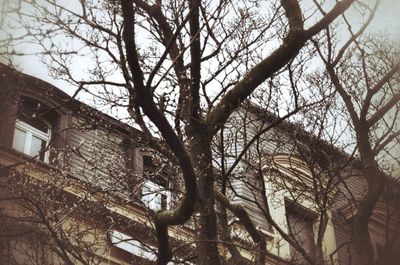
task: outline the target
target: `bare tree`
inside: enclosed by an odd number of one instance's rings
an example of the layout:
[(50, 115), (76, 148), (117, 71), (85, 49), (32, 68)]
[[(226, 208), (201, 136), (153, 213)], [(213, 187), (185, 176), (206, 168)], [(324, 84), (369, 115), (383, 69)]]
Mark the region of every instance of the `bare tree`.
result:
[(365, 25), (359, 29), (353, 30), (349, 24), (350, 36), (347, 41), (336, 45), (335, 40), (330, 31), (326, 30), (326, 51), (321, 48), (325, 46), (316, 44), (317, 49), (326, 67), (327, 73), (333, 85), (342, 99), (349, 118), (356, 142), (357, 150), (361, 164), (362, 171), (368, 186), (368, 191), (359, 203), (357, 213), (354, 219), (354, 227), (353, 231), (356, 251), (364, 264), (374, 264), (374, 258), (368, 228), (368, 224), (376, 204), (384, 191), (386, 175), (393, 172), (385, 170), (387, 160), (382, 159), (382, 154), (387, 157), (390, 152), (388, 148), (398, 141), (399, 132), (398, 111), (400, 98), (398, 82), (400, 66), (398, 47), (390, 42), (369, 37), (360, 37), (370, 21), (370, 18)]
[[(9, 4), (4, 8), (13, 34), (0, 44), (7, 50), (4, 54), (25, 55), (17, 48), (27, 43), (31, 44), (29, 53), (40, 54), (53, 76), (67, 81), (77, 86), (76, 94), (85, 92), (96, 96), (96, 104), (103, 104), (111, 108), (122, 107), (126, 110), (126, 119), (139, 125), (146, 136), (149, 145), (178, 166), (183, 180), (184, 192), (180, 203), (172, 210), (155, 212), (152, 217), (155, 224), (158, 247), (158, 264), (166, 264), (172, 257), (168, 236), (168, 227), (185, 224), (196, 210), (199, 214), (199, 223), (196, 239), (198, 264), (221, 264), (221, 258), (218, 249), (217, 215), (215, 211), (216, 199), (240, 219), (260, 247), (258, 263), (264, 262), (266, 249), (243, 210), (232, 205), (223, 193), (215, 193), (216, 173), (213, 165), (212, 140), (223, 127), (233, 112), (260, 87), (270, 81), (270, 90), (265, 89), (262, 98), (272, 99), (270, 107), (276, 107), (279, 101), (274, 100), (273, 87), (282, 95), (290, 97), (287, 115), (282, 115), (281, 121), (305, 106), (312, 104), (302, 102), (308, 99), (309, 90), (297, 90), (293, 84), (287, 86), (276, 80), (282, 73), (292, 77), (299, 68), (293, 67), (300, 58), (311, 59), (310, 40), (322, 46), (327, 43), (319, 34), (335, 21), (346, 23), (345, 19), (340, 17), (349, 7), (354, 6), (373, 16), (374, 9), (367, 4), (349, 0), (340, 1), (326, 12), (324, 2), (314, 1), (308, 6), (302, 6), (295, 0), (266, 3), (254, 1), (172, 1), (168, 2), (156, 1), (152, 4), (141, 0), (120, 1), (77, 1), (75, 5), (49, 0), (37, 1), (19, 1)], [(377, 166), (370, 167), (373, 160), (368, 146), (368, 132), (361, 124), (365, 119), (356, 117), (353, 110), (349, 108), (359, 141), (360, 156), (366, 171), (382, 174)], [(358, 216), (360, 243), (371, 211), (371, 207), (361, 206)], [(366, 200), (376, 201), (382, 191), (381, 184), (373, 184), (379, 180), (371, 176), (368, 181), (371, 190)], [(343, 58), (343, 52), (338, 52), (337, 60), (325, 59), (331, 77), (335, 76), (334, 66)], [(84, 75), (76, 66), (81, 55), (91, 56), (91, 62), (86, 61)], [(380, 113), (394, 105), (392, 100), (368, 124), (381, 118)], [(344, 95), (345, 90), (338, 86), (337, 90)], [(164, 142), (156, 140), (155, 133), (160, 136)], [(366, 110), (360, 113), (367, 117)], [(355, 37), (349, 43), (354, 43)]]

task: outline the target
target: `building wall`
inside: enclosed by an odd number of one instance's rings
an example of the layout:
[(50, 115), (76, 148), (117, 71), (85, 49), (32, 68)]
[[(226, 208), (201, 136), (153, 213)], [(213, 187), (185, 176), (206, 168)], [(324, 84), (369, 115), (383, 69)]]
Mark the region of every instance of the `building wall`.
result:
[[(154, 227), (145, 204), (141, 199), (143, 186), (149, 177), (144, 174), (143, 156), (153, 154), (140, 137), (140, 133), (131, 131), (111, 118), (77, 102), (73, 102), (69, 105), (57, 108), (51, 116), (55, 141), (51, 145), (50, 164), (34, 161), (15, 168), (24, 174), (49, 185), (53, 185), (51, 195), (57, 198), (58, 192), (69, 196), (61, 196), (62, 200), (54, 199), (60, 210), (64, 204), (75, 203), (86, 202), (79, 211), (62, 212), (61, 216), (68, 216), (60, 224), (66, 228), (77, 225), (79, 229), (95, 232), (83, 237), (89, 244), (98, 239), (98, 248), (94, 252), (99, 261), (121, 264), (127, 259), (126, 253), (112, 245), (106, 235), (115, 228), (137, 239), (147, 240), (150, 245), (155, 245), (154, 237), (146, 236)], [(270, 262), (290, 261), (293, 257), (293, 249), (276, 230), (271, 227), (264, 215), (267, 206), (273, 219), (284, 232), (289, 233), (289, 212), (297, 209), (310, 218), (315, 242), (319, 221), (310, 170), (300, 158), (299, 150), (306, 150), (307, 144), (281, 127), (276, 127), (263, 134), (248, 150), (241, 161), (229, 177), (233, 188), (229, 194), (232, 200), (245, 206), (254, 222), (266, 238)], [(1, 75), (1, 98), (8, 104), (0, 104), (6, 114), (1, 115), (0, 131), (1, 137), (0, 164), (9, 166), (21, 160), (29, 160), (30, 157), (11, 149), (13, 129), (21, 105), (18, 99), (22, 96), (31, 97), (52, 107), (65, 101), (65, 95), (58, 95), (57, 89), (31, 77), (22, 83), (23, 78), (14, 72), (6, 71), (0, 67), (6, 74)], [(349, 171), (342, 174), (348, 189), (341, 186), (335, 191), (331, 199), (337, 202), (327, 212), (329, 221), (325, 230), (322, 248), (325, 259), (337, 264), (359, 264), (353, 256), (353, 250), (342, 246), (350, 240), (351, 231), (347, 230), (355, 206), (351, 199), (360, 197), (365, 191), (365, 183), (360, 175)], [(216, 171), (226, 172), (234, 162), (245, 146), (257, 132), (272, 124), (262, 114), (243, 108), (233, 114), (220, 135), (216, 139), (216, 146), (223, 146), (223, 156), (217, 147), (214, 152)], [(195, 225), (195, 217), (186, 226), (171, 228), (170, 233), (176, 246), (184, 242), (193, 240)], [(385, 236), (382, 232), (384, 228), (379, 222), (371, 224), (373, 243), (382, 242)], [(231, 221), (234, 232), (238, 234), (239, 241), (252, 241), (232, 216)], [(162, 177), (175, 175), (166, 167), (158, 173)], [(251, 260), (252, 254), (243, 248), (242, 252)], [(176, 181), (170, 188), (179, 189), (180, 182)], [(14, 97), (10, 94), (14, 89), (20, 97)], [(224, 155), (223, 168), (221, 168), (221, 160)], [(327, 176), (321, 176), (322, 181), (326, 181)], [(265, 182), (265, 193), (261, 186)], [(5, 191), (8, 186), (1, 186)], [(267, 205), (263, 205), (265, 197)], [(128, 252), (128, 260), (132, 258)], [(26, 195), (31, 191), (27, 188)]]
[[(297, 173), (290, 172), (290, 169), (285, 171), (285, 178), (282, 178), (282, 173), (277, 176), (273, 177), (270, 172), (271, 167), (275, 166), (276, 161), (270, 161), (275, 157), (286, 155), (288, 162), (291, 157), (296, 157), (297, 147), (292, 138), (288, 137), (278, 126), (262, 134), (257, 142), (252, 145), (243, 159), (253, 166), (261, 165), (263, 171), (261, 176), (263, 180), (258, 179), (254, 169), (251, 173), (252, 167), (242, 162), (237, 167), (235, 171), (233, 171), (236, 176), (232, 176), (232, 185), (235, 190), (234, 200), (246, 206), (253, 221), (266, 231), (268, 252), (287, 260), (292, 260), (293, 256), (293, 250), (288, 242), (284, 240), (280, 234), (270, 226), (263, 213), (260, 209), (262, 206), (262, 192), (259, 188), (262, 180), (265, 184), (267, 202), (271, 216), (282, 229), (286, 233), (290, 234), (288, 228), (288, 218), (287, 216), (288, 208), (284, 201), (291, 200), (298, 195), (296, 203), (309, 210), (317, 215), (317, 211), (311, 194), (306, 193), (301, 195), (291, 194), (290, 189), (295, 190), (292, 185), (296, 185), (291, 181), (297, 177), (306, 178), (306, 174), (310, 175), (307, 168), (302, 169), (304, 174), (301, 176)], [(235, 159), (254, 135), (271, 124), (258, 114), (245, 109), (241, 109), (235, 112), (224, 128), (223, 137), (225, 141), (224, 146), (227, 154), (226, 159), (226, 169), (234, 163)], [(332, 260), (337, 260), (336, 248), (335, 231), (331, 218), (332, 212), (328, 210), (329, 221), (325, 231), (322, 248), (326, 259), (329, 260), (332, 253)], [(313, 218), (313, 230), (315, 234), (318, 229), (318, 218)], [(294, 159), (287, 163), (299, 169), (299, 163), (295, 164)], [(250, 197), (252, 201), (245, 199)], [(301, 180), (304, 185), (305, 180)]]

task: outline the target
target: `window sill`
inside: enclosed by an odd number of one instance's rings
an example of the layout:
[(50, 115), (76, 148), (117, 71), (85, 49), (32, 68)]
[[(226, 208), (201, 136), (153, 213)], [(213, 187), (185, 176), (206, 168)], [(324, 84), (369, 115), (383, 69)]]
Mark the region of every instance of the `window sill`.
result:
[(273, 240), (275, 236), (274, 232), (272, 231), (267, 230), (263, 228), (258, 228), (258, 230), (266, 236), (266, 240), (269, 241)]
[(52, 170), (57, 170), (55, 167), (46, 162), (41, 161), (34, 158), (22, 152), (18, 151), (13, 148), (4, 146), (0, 146), (0, 165), (5, 166), (13, 166), (17, 167), (25, 164), (30, 163), (37, 165), (40, 168), (36, 168), (47, 172), (48, 172)]

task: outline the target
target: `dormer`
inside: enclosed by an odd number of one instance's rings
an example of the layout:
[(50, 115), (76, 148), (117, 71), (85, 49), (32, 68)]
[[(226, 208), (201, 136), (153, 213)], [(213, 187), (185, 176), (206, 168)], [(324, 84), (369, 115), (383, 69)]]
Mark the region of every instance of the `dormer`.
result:
[(59, 148), (62, 144), (60, 132), (64, 130), (68, 125), (66, 121), (68, 115), (64, 105), (64, 100), (65, 94), (46, 82), (34, 78), (17, 72), (3, 65), (0, 65), (0, 146), (13, 149), (16, 155), (23, 159), (29, 160), (33, 159), (47, 163), (50, 163), (53, 157), (51, 150)]
[(12, 148), (24, 154), (46, 163), (49, 163), (50, 159), (50, 146), (54, 146), (54, 142), (52, 141), (57, 133), (57, 124), (59, 120), (59, 115), (49, 107), (42, 103), (30, 98), (21, 98), (13, 132)]

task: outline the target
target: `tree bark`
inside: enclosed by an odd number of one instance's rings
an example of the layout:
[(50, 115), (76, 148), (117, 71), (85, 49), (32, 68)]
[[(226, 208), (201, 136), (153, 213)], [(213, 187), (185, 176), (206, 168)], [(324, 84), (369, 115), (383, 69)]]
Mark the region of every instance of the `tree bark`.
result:
[(374, 253), (369, 232), (369, 222), (376, 204), (383, 193), (385, 176), (383, 172), (380, 169), (374, 157), (374, 153), (370, 146), (367, 126), (358, 125), (357, 132), (357, 139), (361, 162), (362, 164), (362, 170), (367, 182), (368, 191), (366, 195), (359, 204), (358, 211), (354, 218), (353, 233), (355, 249), (363, 264), (370, 265), (374, 265)]
[(217, 236), (217, 224), (215, 208), (214, 187), (214, 174), (212, 165), (211, 138), (201, 125), (197, 129), (191, 130), (194, 133), (190, 133), (190, 153), (197, 177), (198, 195), (198, 207), (200, 215), (199, 220), (199, 226), (196, 237), (197, 243), (197, 256), (198, 254), (197, 264), (201, 265), (212, 264), (220, 264), (220, 256), (218, 251)]

